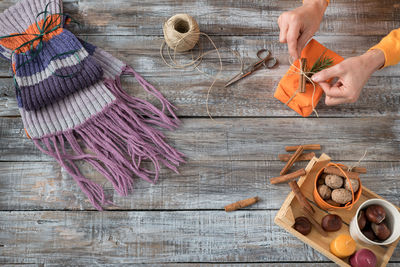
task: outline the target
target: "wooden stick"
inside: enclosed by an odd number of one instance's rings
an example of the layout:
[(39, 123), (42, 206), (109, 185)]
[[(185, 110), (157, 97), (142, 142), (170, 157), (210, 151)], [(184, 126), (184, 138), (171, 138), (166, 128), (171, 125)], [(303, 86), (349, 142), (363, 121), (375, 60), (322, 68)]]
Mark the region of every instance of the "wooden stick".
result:
[(302, 207), (303, 208), (307, 210), (312, 214), (316, 213), (315, 212), (313, 208), (308, 201), (301, 191), (297, 183), (297, 181), (291, 181), (290, 183), (289, 181), (289, 186), (290, 186), (297, 199)]
[(240, 209), (240, 208), (244, 208), (254, 204), (258, 202), (259, 200), (259, 198), (258, 197), (248, 198), (250, 199), (241, 200), (239, 201), (226, 206), (225, 207), (225, 211), (228, 212), (234, 211)]
[[(310, 152), (308, 153), (302, 153), (298, 158), (296, 161), (308, 161), (312, 159), (315, 155), (315, 153), (314, 152)], [(280, 161), (285, 162), (289, 161), (292, 155), (293, 154), (279, 154), (278, 157)]]
[(302, 72), (300, 72), (299, 77), (299, 89), (298, 89), (300, 93), (304, 93), (306, 90), (306, 78), (304, 72), (308, 71), (307, 70), (307, 59), (305, 58), (301, 58), (300, 63), (300, 65)]
[[(367, 169), (364, 167), (356, 167), (358, 166), (351, 168), (351, 172), (354, 172), (362, 174), (366, 174), (367, 173)], [(342, 169), (346, 171), (348, 171), (349, 167), (347, 166), (338, 166)]]
[(296, 181), (291, 181), (289, 184), (296, 197), (299, 202), (304, 214), (310, 221), (315, 228), (320, 234), (324, 236), (328, 236), (328, 235), (323, 229), (318, 221), (314, 218), (314, 214), (315, 212), (311, 205), (310, 205), (308, 201), (302, 193)]
[(291, 173), (282, 176), (271, 178), (270, 181), (271, 184), (277, 184), (287, 182), (298, 177), (305, 175), (306, 173), (305, 169), (301, 169)]
[(295, 153), (292, 156), (286, 164), (285, 167), (281, 170), (280, 175), (285, 175), (290, 169), (295, 162), (302, 153), (303, 153), (304, 149), (302, 146), (299, 146)]
[[(339, 169), (334, 166), (328, 166), (330, 167), (325, 167), (324, 172), (324, 173), (329, 174), (337, 175), (343, 177), (343, 172)], [(355, 179), (359, 178), (359, 173), (353, 172), (344, 171), (349, 179)]]
[(352, 170), (350, 171), (362, 174), (366, 174), (367, 172), (367, 168), (363, 167), (354, 167), (350, 169)]
[[(301, 145), (304, 149), (305, 150), (321, 150), (321, 145), (319, 144), (307, 144), (305, 145)], [(287, 152), (296, 151), (298, 149), (299, 145), (295, 146), (286, 146), (285, 149)]]

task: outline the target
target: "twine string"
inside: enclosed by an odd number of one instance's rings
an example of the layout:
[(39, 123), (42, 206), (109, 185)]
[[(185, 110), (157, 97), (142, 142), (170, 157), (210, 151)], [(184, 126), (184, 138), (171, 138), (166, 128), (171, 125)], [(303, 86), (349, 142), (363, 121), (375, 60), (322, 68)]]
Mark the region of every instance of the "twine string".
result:
[(365, 158), (367, 154), (368, 148), (366, 148), (363, 155), (358, 161), (358, 162), (350, 166), (349, 165), (348, 171), (350, 171), (354, 168), (359, 166), (360, 164)]
[[(355, 193), (351, 182), (350, 179), (346, 173), (340, 166), (345, 166), (341, 164), (330, 163), (334, 166), (340, 170), (340, 171), (343, 175), (343, 177), (345, 177), (349, 184), (351, 193), (352, 193), (352, 201), (346, 204), (345, 207), (351, 210), (354, 204), (355, 200)], [(349, 167), (348, 167), (347, 171), (349, 171), (349, 172), (355, 167), (359, 166), (360, 163), (365, 159), (367, 152), (368, 148), (366, 148), (364, 153), (362, 157), (359, 159), (357, 163)]]
[[(293, 75), (295, 74), (304, 76), (313, 86), (313, 90), (312, 97), (311, 101), (312, 107), (313, 112), (315, 113), (317, 118), (319, 118), (319, 115), (316, 109), (315, 110), (314, 99), (316, 91), (316, 85), (314, 81), (307, 75), (312, 74), (316, 74), (313, 72), (306, 72), (301, 69), (303, 68), (299, 68), (295, 65), (290, 56), (289, 56), (288, 60), (290, 64), (290, 66), (294, 68), (295, 70), (294, 72), (290, 67), (289, 71), (292, 73), (286, 73), (285, 76), (288, 75)], [(299, 92), (299, 88), (298, 88), (285, 104), (286, 105), (288, 105), (293, 99), (297, 94)], [(298, 59), (300, 64), (301, 66), (301, 61), (302, 60)]]
[[(201, 73), (214, 78), (207, 90), (206, 103), (206, 110), (207, 114), (211, 120), (215, 121), (213, 118), (209, 109), (209, 100), (212, 89), (219, 78), (223, 70), (222, 58), (220, 52), (221, 48), (218, 48), (210, 36), (200, 31), (197, 23), (193, 18), (185, 14), (178, 14), (168, 20), (164, 25), (164, 40), (160, 47), (160, 55), (164, 63), (169, 67), (175, 69), (185, 69), (191, 67)], [(218, 60), (219, 64), (218, 71), (214, 76), (210, 75), (198, 68), (203, 61), (204, 57), (212, 53), (217, 53)], [(192, 60), (187, 63), (179, 63), (176, 59), (177, 52), (185, 52), (190, 50)], [(203, 53), (203, 51), (199, 37), (201, 36), (205, 37), (210, 42), (214, 49)], [(189, 29), (184, 33), (177, 32), (176, 27), (177, 24), (182, 23), (182, 21), (187, 23)], [(228, 48), (239, 61), (241, 66), (239, 74), (243, 72), (243, 61), (238, 52)], [(192, 48), (197, 45), (199, 49), (198, 53), (195, 57)], [(164, 55), (164, 50), (167, 43), (167, 51), (169, 62), (167, 60)], [(171, 56), (171, 49), (173, 53)]]

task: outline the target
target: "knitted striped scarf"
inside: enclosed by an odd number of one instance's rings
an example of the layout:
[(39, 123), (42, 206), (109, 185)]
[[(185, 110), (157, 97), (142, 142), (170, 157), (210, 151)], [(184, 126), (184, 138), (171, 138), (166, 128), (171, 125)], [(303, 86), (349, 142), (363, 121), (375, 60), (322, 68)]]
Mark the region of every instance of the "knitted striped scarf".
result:
[[(62, 1), (36, 0), (22, 0), (0, 14), (0, 36), (7, 36), (0, 40), (0, 55), (11, 62), (13, 71), (19, 108), (27, 135), (42, 152), (54, 158), (74, 179), (93, 205), (98, 210), (111, 203), (106, 197), (102, 187), (85, 177), (78, 168), (77, 161), (83, 161), (89, 164), (109, 181), (120, 195), (126, 196), (133, 188), (133, 177), (138, 177), (152, 183), (157, 181), (162, 164), (177, 172), (177, 166), (184, 161), (183, 155), (165, 142), (165, 138), (160, 129), (174, 130), (180, 122), (174, 113), (174, 107), (150, 84), (139, 75), (134, 69), (105, 51), (76, 37), (62, 26), (68, 21), (60, 15), (62, 11)], [(144, 100), (129, 95), (122, 90), (120, 75), (132, 75), (143, 88), (161, 102), (161, 110)], [(48, 8), (49, 13), (40, 18), (36, 16)]]

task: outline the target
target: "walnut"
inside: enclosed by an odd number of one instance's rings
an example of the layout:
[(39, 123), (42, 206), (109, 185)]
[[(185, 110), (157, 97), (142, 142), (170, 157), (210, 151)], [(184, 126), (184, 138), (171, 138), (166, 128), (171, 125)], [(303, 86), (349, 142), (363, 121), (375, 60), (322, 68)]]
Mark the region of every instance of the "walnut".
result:
[(321, 185), (319, 186), (318, 187), (318, 191), (320, 196), (325, 200), (330, 199), (331, 197), (331, 189), (326, 185)]
[[(357, 192), (359, 188), (359, 181), (356, 179), (350, 179), (351, 185), (353, 189), (354, 192)], [(350, 185), (347, 179), (344, 179), (345, 183), (344, 188), (350, 191), (351, 191)]]
[(327, 175), (325, 179), (325, 184), (331, 188), (332, 189), (337, 189), (342, 187), (343, 185), (343, 178), (337, 175), (335, 175), (329, 174), (331, 175)]
[(337, 189), (333, 190), (331, 196), (333, 201), (340, 204), (345, 204), (351, 201), (352, 201), (352, 194), (349, 190), (342, 188)]

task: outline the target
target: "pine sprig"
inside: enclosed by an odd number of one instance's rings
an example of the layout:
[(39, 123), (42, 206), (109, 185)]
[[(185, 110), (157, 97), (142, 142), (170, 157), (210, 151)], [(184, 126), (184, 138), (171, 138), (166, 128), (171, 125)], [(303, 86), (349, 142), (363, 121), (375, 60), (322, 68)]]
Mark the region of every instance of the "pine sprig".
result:
[(309, 72), (313, 74), (318, 72), (329, 67), (333, 64), (333, 59), (330, 58), (325, 56), (323, 58), (316, 61), (308, 72)]
[(323, 55), (325, 54), (327, 50), (327, 48), (315, 62), (310, 69), (306, 71), (308, 77), (311, 78), (312, 75), (322, 70), (330, 67), (333, 63), (333, 59)]

